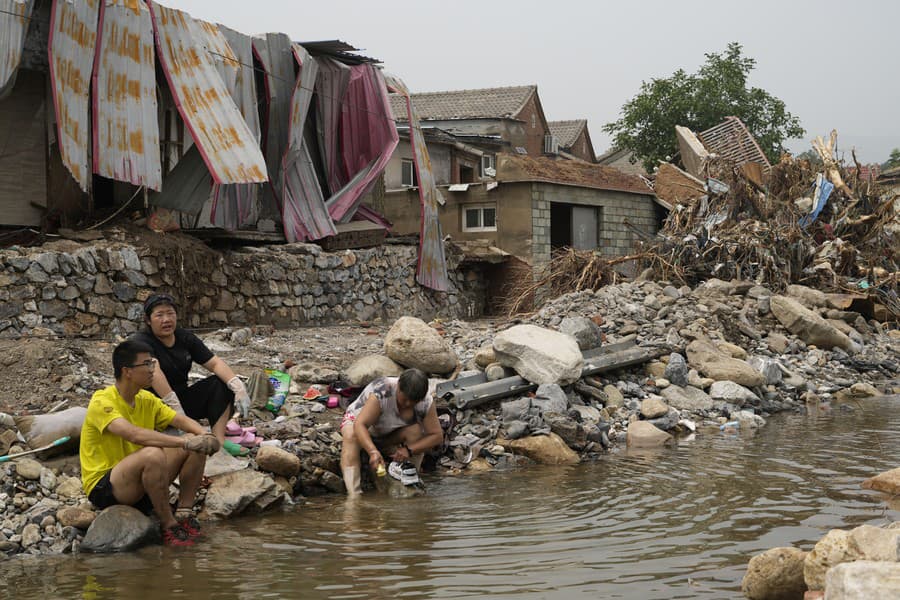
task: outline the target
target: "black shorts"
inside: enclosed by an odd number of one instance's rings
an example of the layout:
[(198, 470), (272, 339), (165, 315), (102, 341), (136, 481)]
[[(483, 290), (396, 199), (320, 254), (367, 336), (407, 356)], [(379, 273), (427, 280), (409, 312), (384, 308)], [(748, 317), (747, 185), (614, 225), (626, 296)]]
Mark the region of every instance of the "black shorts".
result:
[(227, 412), (230, 417), (234, 411), (234, 394), (216, 375), (212, 375), (195, 383), (189, 387), (183, 387), (175, 390), (185, 414), (195, 420), (206, 419), (211, 427), (217, 422), (223, 413)]
[[(119, 504), (123, 504), (116, 499), (113, 492), (113, 488), (110, 479), (111, 469), (100, 479), (91, 491), (88, 497), (89, 501), (97, 508), (101, 510), (113, 505)], [(153, 513), (153, 507), (149, 495), (145, 494), (132, 506), (148, 516)]]

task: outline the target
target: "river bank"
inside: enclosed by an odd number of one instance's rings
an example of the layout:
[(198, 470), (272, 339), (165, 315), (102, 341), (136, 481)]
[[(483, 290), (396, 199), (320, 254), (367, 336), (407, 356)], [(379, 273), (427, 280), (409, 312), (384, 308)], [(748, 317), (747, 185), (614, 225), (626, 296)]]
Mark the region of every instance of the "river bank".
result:
[[(756, 285), (711, 281), (693, 290), (654, 282), (629, 283), (563, 296), (546, 304), (539, 313), (519, 320), (444, 321), (432, 323), (458, 358), (462, 375), (484, 367), (497, 334), (515, 324), (531, 324), (551, 330), (568, 330), (576, 336), (595, 335), (607, 345), (633, 339), (638, 346), (666, 350), (661, 360), (594, 377), (589, 390), (568, 384), (538, 400), (565, 404), (560, 409), (544, 411), (538, 422), (529, 422), (531, 430), (550, 429), (550, 435), (535, 435), (527, 429), (515, 440), (502, 405), (520, 399), (514, 396), (456, 413), (455, 443), (436, 461), (437, 474), (482, 472), (574, 455), (577, 461), (594, 461), (612, 448), (624, 446), (634, 423), (650, 424), (663, 435), (685, 435), (695, 423), (698, 436), (719, 434), (721, 424), (736, 422), (741, 429), (763, 426), (767, 416), (782, 411), (801, 411), (848, 402), (894, 390), (898, 373), (898, 333), (860, 315), (828, 306), (829, 298), (812, 290), (793, 288), (791, 297), (818, 317), (812, 344), (808, 328), (786, 327), (775, 313), (782, 297)], [(290, 477), (259, 471), (257, 461), (236, 462), (226, 459), (198, 504), (199, 515), (223, 518), (262, 511), (298, 498), (344, 491), (338, 462), (340, 410), (301, 398), (310, 384), (325, 385), (346, 375), (361, 357), (384, 354), (384, 341), (393, 323), (376, 322), (289, 330), (239, 328), (202, 332), (207, 344), (245, 377), (262, 368), (287, 368), (295, 378), (280, 418), (257, 411), (257, 433), (300, 459), (300, 472)], [(77, 455), (0, 466), (0, 547), (7, 555), (61, 553), (77, 549), (95, 513), (78, 490)], [(25, 338), (3, 341), (1, 385), (10, 392), (0, 410), (19, 417), (26, 413), (46, 413), (66, 399), (65, 408), (86, 405), (92, 391), (110, 383), (112, 341)], [(226, 484), (232, 494), (226, 500), (221, 493)], [(9, 451), (26, 448), (16, 441)], [(548, 450), (546, 440), (560, 440)]]

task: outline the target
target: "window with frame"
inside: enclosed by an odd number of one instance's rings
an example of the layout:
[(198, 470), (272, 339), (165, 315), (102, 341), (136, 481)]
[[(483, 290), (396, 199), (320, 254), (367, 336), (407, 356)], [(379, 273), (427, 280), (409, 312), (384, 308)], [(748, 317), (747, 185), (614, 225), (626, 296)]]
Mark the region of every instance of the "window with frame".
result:
[(417, 187), (418, 185), (417, 173), (416, 173), (414, 161), (410, 159), (402, 159), (401, 164), (401, 185), (404, 187)]
[(463, 232), (470, 232), (496, 231), (496, 204), (482, 204), (478, 205), (463, 205)]
[(495, 154), (484, 154), (481, 158), (481, 176), (484, 177), (492, 176), (496, 175), (495, 158)]

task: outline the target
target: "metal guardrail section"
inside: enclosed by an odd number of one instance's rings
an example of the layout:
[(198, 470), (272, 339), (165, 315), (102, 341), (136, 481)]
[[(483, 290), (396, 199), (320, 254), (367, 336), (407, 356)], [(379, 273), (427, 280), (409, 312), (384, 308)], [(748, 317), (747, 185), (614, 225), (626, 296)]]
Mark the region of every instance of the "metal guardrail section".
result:
[[(485, 373), (481, 373), (437, 384), (435, 395), (446, 400), (450, 405), (458, 409), (471, 408), (493, 400), (528, 392), (538, 388), (537, 384), (532, 383), (519, 376), (514, 376), (488, 382)], [(583, 352), (584, 366), (581, 375), (583, 377), (647, 362), (659, 355), (659, 350), (638, 347), (631, 341), (603, 346)]]

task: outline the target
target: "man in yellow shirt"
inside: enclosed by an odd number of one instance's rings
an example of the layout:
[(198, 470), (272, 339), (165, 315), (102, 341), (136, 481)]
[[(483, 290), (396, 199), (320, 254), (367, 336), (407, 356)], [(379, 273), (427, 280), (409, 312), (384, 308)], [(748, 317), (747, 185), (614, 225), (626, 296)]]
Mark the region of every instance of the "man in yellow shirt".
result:
[[(154, 511), (160, 520), (164, 543), (171, 545), (190, 545), (199, 533), (199, 525), (193, 517), (191, 509), (202, 478), (206, 457), (219, 450), (218, 440), (193, 419), (178, 414), (145, 388), (151, 383), (156, 363), (149, 346), (140, 342), (125, 341), (113, 350), (114, 385), (94, 393), (89, 404), (80, 439), (80, 457), (83, 488), (89, 499), (97, 508), (102, 509), (114, 504), (132, 505), (146, 513)], [(180, 483), (179, 501), (174, 514), (169, 502), (169, 486), (177, 477)], [(184, 432), (184, 436), (172, 436), (160, 432), (170, 425)]]

